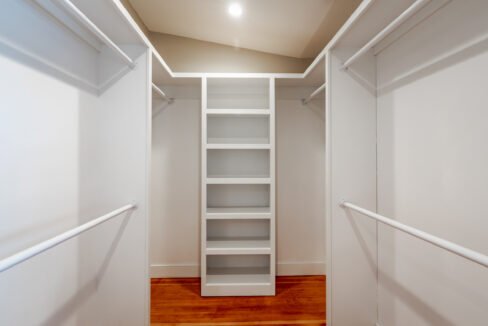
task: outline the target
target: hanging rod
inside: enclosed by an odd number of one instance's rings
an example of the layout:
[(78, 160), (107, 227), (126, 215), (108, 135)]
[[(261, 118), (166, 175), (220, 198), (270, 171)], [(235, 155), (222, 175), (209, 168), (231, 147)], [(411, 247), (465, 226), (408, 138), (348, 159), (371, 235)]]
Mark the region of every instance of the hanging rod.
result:
[(136, 209), (136, 205), (130, 204), (122, 207), (111, 212), (65, 232), (47, 240), (30, 247), (6, 258), (0, 260), (0, 273), (13, 267), (37, 255), (62, 243), (88, 230), (109, 220), (114, 217), (119, 215), (129, 210)]
[(75, 18), (80, 22), (88, 29), (117, 55), (128, 65), (131, 69), (135, 67), (135, 62), (118, 46), (103, 32), (80, 10), (69, 0), (60, 0), (60, 2), (67, 11)]
[(488, 268), (488, 256), (446, 240), (401, 223), (355, 205), (349, 202), (343, 202), (340, 206), (351, 209), (368, 217), (418, 238), (462, 257)]
[(305, 104), (309, 103), (310, 101), (322, 91), (325, 90), (326, 86), (326, 83), (325, 83), (318, 88), (308, 97), (304, 99), (302, 99), (302, 103)]
[(170, 103), (172, 103), (174, 100), (174, 98), (169, 98), (158, 86), (153, 83), (152, 82), (152, 86), (153, 90), (165, 100)]
[(408, 8), (388, 25), (376, 35), (359, 50), (353, 55), (342, 65), (341, 69), (346, 69), (356, 61), (364, 54), (376, 45), (400, 25), (412, 16), (419, 10), (428, 2), (432, 0), (417, 0)]

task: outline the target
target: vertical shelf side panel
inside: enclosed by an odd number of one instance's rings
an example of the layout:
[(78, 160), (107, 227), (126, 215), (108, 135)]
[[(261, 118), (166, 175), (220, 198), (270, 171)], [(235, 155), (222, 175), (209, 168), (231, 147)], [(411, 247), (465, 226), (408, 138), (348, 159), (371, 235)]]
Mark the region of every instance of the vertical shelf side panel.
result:
[(269, 126), (270, 152), (270, 176), (271, 180), (270, 189), (270, 208), (271, 212), (270, 231), (270, 242), (271, 246), (270, 265), (270, 269), (272, 288), (272, 294), (275, 295), (276, 267), (276, 208), (275, 197), (276, 187), (275, 172), (276, 168), (275, 155), (275, 94), (275, 78), (270, 78), (269, 83), (269, 107), (270, 111)]
[(375, 56), (369, 52), (349, 70), (343, 70), (342, 65), (355, 49), (343, 48), (335, 48), (329, 52), (327, 57), (328, 83), (327, 95), (328, 99), (326, 123), (327, 136), (328, 174), (327, 211), (328, 271), (327, 278), (329, 282), (327, 289), (328, 312), (327, 323), (339, 326), (344, 325), (374, 325), (377, 321), (377, 250), (376, 223), (341, 207), (341, 203), (347, 200), (374, 211), (376, 210), (376, 100), (375, 91), (367, 86), (375, 84)]
[(203, 76), (201, 85), (202, 85), (201, 103), (202, 107), (201, 114), (201, 240), (201, 293), (204, 294), (205, 286), (207, 281), (206, 252), (207, 226), (206, 220), (207, 200), (207, 187), (206, 183), (207, 175), (207, 116), (206, 112), (207, 104), (207, 78)]
[(332, 320), (332, 301), (331, 297), (332, 281), (332, 266), (331, 262), (332, 252), (332, 243), (331, 239), (332, 233), (332, 205), (331, 186), (332, 182), (331, 165), (332, 160), (331, 145), (331, 106), (330, 85), (331, 75), (330, 71), (331, 63), (331, 56), (330, 52), (326, 52), (324, 69), (325, 79), (328, 84), (325, 94), (324, 102), (325, 106), (325, 182), (325, 196), (324, 200), (325, 208), (325, 221), (326, 229), (325, 237), (326, 259), (326, 322), (327, 320), (330, 324)]

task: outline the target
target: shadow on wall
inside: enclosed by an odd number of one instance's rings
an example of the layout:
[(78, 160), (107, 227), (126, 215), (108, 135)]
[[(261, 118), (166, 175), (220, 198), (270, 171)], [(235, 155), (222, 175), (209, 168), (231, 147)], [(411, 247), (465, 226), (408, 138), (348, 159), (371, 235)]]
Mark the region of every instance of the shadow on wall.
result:
[(157, 102), (153, 100), (153, 102), (155, 105), (153, 104), (152, 117), (153, 119), (160, 115), (165, 109), (169, 107), (172, 103), (170, 103), (166, 101), (161, 101)]
[[(371, 243), (371, 240), (366, 240), (360, 230), (370, 230), (370, 228), (364, 226), (374, 223), (376, 223), (371, 221), (357, 213), (354, 213), (350, 210), (346, 208), (343, 208), (353, 231), (360, 246), (368, 263), (369, 268), (370, 268), (374, 275), (377, 271), (377, 262), (376, 251), (373, 255), (368, 247), (368, 243)], [(375, 234), (368, 234), (369, 238), (375, 237)], [(364, 224), (360, 228), (359, 224)], [(360, 222), (356, 221), (358, 218)]]
[(78, 291), (51, 315), (48, 319), (41, 323), (42, 326), (62, 325), (67, 319), (74, 315), (91, 296), (96, 293), (110, 263), (112, 257), (117, 247), (131, 217), (132, 211), (127, 211), (122, 221), (100, 267), (94, 278), (78, 289)]
[[(377, 270), (376, 259), (370, 251), (367, 246), (368, 241), (365, 240), (363, 235), (360, 230), (366, 228), (359, 228), (356, 219), (362, 219), (360, 220), (368, 219), (358, 214), (354, 215), (351, 211), (346, 210), (346, 214), (353, 230), (368, 262), (369, 266), (375, 273), (378, 272), (378, 277), (381, 278), (382, 285), (392, 293), (395, 293), (399, 300), (400, 300), (410, 308), (418, 313), (425, 322), (430, 325), (457, 326), (448, 320), (439, 313), (425, 301), (423, 300), (417, 295), (392, 278), (387, 274)], [(370, 223), (377, 223), (370, 221), (366, 221)]]
[[(45, 240), (45, 238), (50, 236), (55, 230), (59, 230), (60, 233), (69, 228), (74, 226), (65, 222), (69, 221), (69, 216), (59, 216), (50, 220), (46, 223), (34, 225), (30, 225), (21, 229), (16, 229), (15, 232), (12, 232), (0, 237), (0, 257), (6, 257), (15, 253), (20, 250), (23, 250), (25, 246), (34, 245)], [(12, 244), (16, 245), (13, 248)], [(18, 247), (19, 244), (23, 247)]]
[(305, 107), (309, 109), (320, 119), (323, 121), (325, 121), (325, 115), (324, 104), (324, 99), (315, 99), (305, 104), (301, 104)]
[(382, 285), (392, 293), (395, 293), (396, 297), (400, 300), (413, 311), (414, 311), (429, 325), (456, 326), (456, 325), (444, 317), (431, 306), (427, 301), (423, 300), (415, 293), (409, 290), (409, 289), (393, 279), (386, 274), (379, 271), (379, 276), (381, 279)]

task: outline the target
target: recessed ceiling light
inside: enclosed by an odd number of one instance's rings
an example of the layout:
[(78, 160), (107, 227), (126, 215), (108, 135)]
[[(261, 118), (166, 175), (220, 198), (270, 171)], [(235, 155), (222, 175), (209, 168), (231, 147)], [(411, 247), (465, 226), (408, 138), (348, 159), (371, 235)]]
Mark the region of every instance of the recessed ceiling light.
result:
[(229, 6), (228, 11), (231, 16), (236, 17), (236, 18), (241, 16), (242, 14), (242, 9), (241, 5), (237, 3), (234, 3)]

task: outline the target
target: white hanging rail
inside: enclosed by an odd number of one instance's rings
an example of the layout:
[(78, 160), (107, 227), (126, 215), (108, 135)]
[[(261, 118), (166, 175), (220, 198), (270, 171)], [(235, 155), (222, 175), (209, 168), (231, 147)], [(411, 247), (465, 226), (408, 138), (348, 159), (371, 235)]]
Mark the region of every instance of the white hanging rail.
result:
[(66, 241), (94, 227), (111, 219), (112, 218), (132, 209), (136, 209), (136, 205), (130, 204), (122, 207), (111, 212), (65, 232), (47, 240), (30, 247), (6, 258), (0, 260), (0, 273), (13, 267), (18, 264), (27, 260)]
[(165, 100), (169, 102), (170, 103), (171, 103), (175, 100), (173, 98), (169, 98), (158, 86), (153, 83), (152, 84), (152, 89)]
[(96, 36), (107, 46), (114, 51), (114, 53), (120, 57), (130, 68), (134, 68), (135, 64), (133, 60), (118, 46), (104, 33), (79, 9), (69, 0), (60, 0), (60, 2), (67, 11), (75, 18), (79, 21)]
[(343, 202), (341, 206), (351, 209), (368, 217), (418, 238), (460, 256), (486, 267), (488, 267), (488, 256), (446, 240), (401, 223), (360, 207), (348, 202)]
[(326, 83), (325, 83), (318, 88), (308, 97), (304, 99), (302, 99), (302, 103), (305, 104), (309, 103), (314, 97), (318, 95), (318, 94), (326, 89)]
[(343, 64), (342, 69), (346, 69), (356, 61), (364, 54), (376, 45), (400, 25), (422, 8), (425, 4), (432, 0), (417, 0), (407, 9), (382, 30), (367, 43), (359, 50), (353, 55)]

